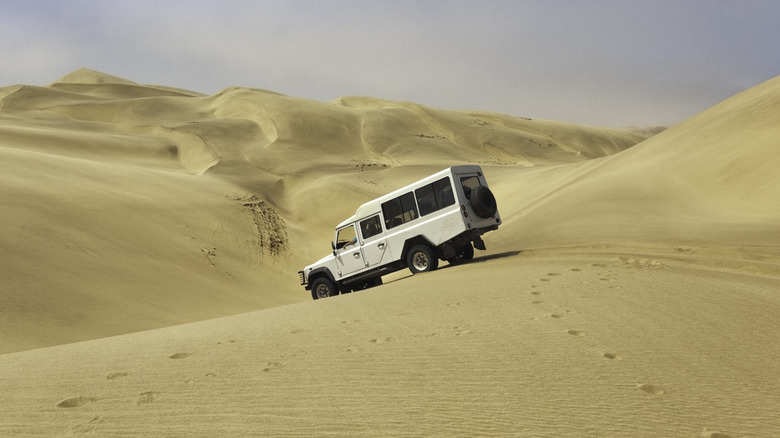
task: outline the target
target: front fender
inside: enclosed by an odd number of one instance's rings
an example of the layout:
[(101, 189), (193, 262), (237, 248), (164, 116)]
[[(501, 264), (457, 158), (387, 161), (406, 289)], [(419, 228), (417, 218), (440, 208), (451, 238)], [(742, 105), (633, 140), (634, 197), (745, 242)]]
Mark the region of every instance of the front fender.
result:
[(311, 290), (311, 284), (318, 278), (323, 277), (327, 278), (335, 283), (336, 283), (335, 277), (333, 275), (327, 267), (321, 267), (312, 270), (308, 275), (305, 290)]

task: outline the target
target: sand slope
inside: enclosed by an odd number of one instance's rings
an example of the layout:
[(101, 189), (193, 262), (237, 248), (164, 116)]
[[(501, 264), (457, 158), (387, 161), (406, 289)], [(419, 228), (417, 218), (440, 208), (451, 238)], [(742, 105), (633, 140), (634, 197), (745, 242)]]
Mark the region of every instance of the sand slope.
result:
[[(776, 375), (780, 326), (779, 155), (780, 78), (760, 84), (631, 148), (641, 130), (610, 130), (497, 115), (442, 111), (409, 103), (348, 96), (327, 104), (237, 87), (210, 97), (166, 87), (150, 87), (83, 69), (48, 87), (0, 88), (1, 197), (7, 216), (0, 239), (3, 261), (2, 345), (5, 352), (84, 339), (104, 338), (0, 355), (0, 436), (333, 436), (767, 437), (780, 435), (780, 383)], [(404, 272), (388, 276), (383, 287), (315, 302), (295, 283), (295, 270), (327, 251), (332, 226), (362, 202), (449, 164), (481, 163), (497, 197), (505, 225), (484, 237), (490, 250), (468, 263), (413, 277)], [(180, 325), (173, 324), (264, 308), (254, 312)], [(170, 326), (111, 338), (107, 335)]]
[(780, 109), (780, 78), (776, 78), (729, 99), (623, 153), (577, 165), (541, 170), (515, 181), (529, 189), (525, 199), (513, 205), (516, 209), (509, 220), (535, 231), (527, 237), (534, 243), (539, 236), (547, 244), (569, 245), (584, 242), (645, 242), (650, 245), (663, 241), (673, 244), (688, 244), (767, 247), (770, 252), (780, 244), (780, 198), (776, 195), (780, 182), (780, 174), (776, 171), (780, 156), (777, 140), (780, 136), (780, 126), (776, 122)]
[(676, 261), (653, 257), (643, 263), (628, 256), (537, 254), (507, 255), (390, 283), (376, 290), (206, 322), (108, 339), (0, 356), (0, 382), (4, 389), (0, 430), (5, 436), (67, 436), (88, 433), (98, 436), (307, 436), (311, 435), (400, 436), (498, 436), (767, 437), (780, 432), (775, 366), (779, 359), (776, 280), (689, 267)]
[[(627, 130), (600, 129), (496, 115), (448, 112), (409, 103), (398, 103), (366, 98), (344, 98), (332, 105), (255, 89), (231, 88), (211, 97), (168, 87), (148, 86), (83, 68), (46, 87), (12, 86), (0, 89), (0, 165), (3, 177), (0, 194), (5, 220), (0, 233), (0, 253), (5, 266), (0, 294), (5, 304), (0, 311), (0, 352), (51, 345), (198, 320), (309, 299), (295, 284), (295, 271), (327, 250), (332, 228), (361, 203), (436, 170), (456, 163), (479, 162), (525, 165), (549, 162), (575, 162), (624, 150), (644, 137)], [(333, 209), (334, 199), (350, 200)]]

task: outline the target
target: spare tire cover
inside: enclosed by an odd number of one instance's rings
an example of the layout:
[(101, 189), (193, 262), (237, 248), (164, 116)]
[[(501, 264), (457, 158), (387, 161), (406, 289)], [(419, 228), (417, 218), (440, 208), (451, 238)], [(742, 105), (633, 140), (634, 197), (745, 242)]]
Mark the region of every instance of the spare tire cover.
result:
[(483, 186), (479, 186), (471, 190), (470, 197), (469, 196), (472, 208), (479, 217), (486, 218), (493, 217), (497, 211), (497, 204), (494, 196), (488, 187)]

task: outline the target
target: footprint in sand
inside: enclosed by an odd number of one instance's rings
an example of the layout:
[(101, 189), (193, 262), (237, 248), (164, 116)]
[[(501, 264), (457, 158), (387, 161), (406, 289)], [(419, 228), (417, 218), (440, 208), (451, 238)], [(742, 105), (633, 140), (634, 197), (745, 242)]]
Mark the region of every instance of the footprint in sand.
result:
[(586, 335), (587, 334), (583, 331), (579, 330), (568, 330), (567, 334), (577, 337), (581, 337)]
[(63, 408), (74, 408), (82, 406), (97, 401), (98, 399), (94, 397), (78, 396), (74, 396), (76, 397), (71, 397), (63, 400), (58, 403), (56, 407)]
[(535, 300), (530, 303), (537, 305), (542, 304), (545, 302), (541, 300)]
[(356, 320), (346, 320), (340, 322), (343, 324), (348, 324), (361, 323), (362, 321), (358, 319), (354, 319)]
[(566, 316), (562, 314), (552, 313), (554, 314), (549, 314), (550, 318), (557, 319), (561, 319), (565, 317)]
[(645, 384), (641, 384), (637, 385), (637, 389), (638, 389), (646, 393), (654, 395), (660, 395), (665, 393), (665, 391), (661, 388), (655, 385), (646, 383)]
[(267, 366), (261, 371), (266, 372), (270, 372), (279, 370), (287, 366), (287, 362), (267, 362), (266, 364)]
[(169, 356), (168, 357), (168, 358), (173, 359), (184, 359), (189, 357), (193, 354), (189, 353), (182, 352), (180, 353), (176, 353)]
[(731, 438), (731, 436), (718, 431), (714, 431), (708, 430), (706, 428), (701, 432), (700, 436), (703, 438)]
[[(236, 343), (237, 341), (236, 339), (232, 339), (226, 342), (231, 344), (233, 343)], [(220, 341), (216, 343), (218, 344), (216, 345), (222, 345), (226, 343), (222, 341)], [(295, 332), (294, 330), (293, 333)], [(301, 331), (303, 331), (302, 329)]]
[(616, 354), (608, 352), (606, 352), (601, 355), (604, 357), (604, 358), (612, 360), (618, 360), (622, 359), (621, 357)]
[(369, 340), (368, 342), (373, 343), (379, 344), (393, 341), (396, 339), (392, 337), (386, 337), (388, 338), (381, 339), (377, 338)]
[(532, 291), (531, 294), (534, 295), (538, 296), (539, 295), (543, 294), (543, 292), (539, 291)]
[(191, 378), (184, 381), (184, 383), (190, 384), (193, 383), (206, 379), (210, 379), (218, 377), (215, 373), (207, 373), (200, 377), (201, 376)]
[(83, 434), (91, 432), (96, 429), (97, 425), (103, 422), (102, 418), (98, 416), (92, 418), (89, 422), (82, 424), (75, 425), (72, 430), (74, 434)]
[(148, 392), (141, 393), (137, 402), (137, 405), (140, 405), (152, 403), (156, 401), (158, 393), (151, 391), (146, 391)]
[(453, 329), (457, 331), (456, 332), (455, 335), (458, 336), (470, 333), (472, 332), (469, 329), (468, 331), (466, 326), (454, 326)]
[(129, 373), (125, 372), (115, 372), (107, 375), (106, 378), (109, 380), (113, 380), (119, 378), (125, 377), (129, 375)]

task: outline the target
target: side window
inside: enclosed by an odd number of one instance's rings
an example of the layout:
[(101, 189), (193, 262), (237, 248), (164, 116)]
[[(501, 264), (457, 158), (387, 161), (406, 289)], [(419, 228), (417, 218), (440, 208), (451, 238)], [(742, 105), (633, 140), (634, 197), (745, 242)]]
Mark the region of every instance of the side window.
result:
[(444, 178), (440, 180), (433, 183), (433, 189), (436, 196), (437, 203), (439, 209), (455, 204), (455, 199), (452, 188), (449, 178)]
[(410, 192), (400, 197), (404, 219), (404, 223), (408, 222), (415, 219), (419, 216), (413, 193)]
[(463, 187), (463, 191), (467, 198), (469, 197), (472, 190), (480, 185), (479, 178), (476, 176), (472, 176), (468, 177), (461, 177), (461, 183)]
[(385, 221), (385, 225), (388, 230), (396, 226), (403, 224), (402, 208), (401, 207), (400, 198), (396, 198), (382, 204), (382, 209)]
[(387, 229), (391, 229), (397, 226), (416, 219), (419, 215), (415, 201), (413, 192), (409, 192), (399, 197), (382, 204), (382, 210), (385, 220), (385, 225)]
[(340, 249), (351, 246), (356, 244), (357, 241), (355, 227), (353, 226), (349, 226), (338, 231), (337, 237), (337, 241), (336, 245), (337, 249)]
[(420, 211), (420, 215), (424, 216), (455, 203), (452, 187), (447, 177), (427, 185), (415, 191)]
[(424, 216), (437, 210), (438, 208), (433, 185), (429, 184), (415, 191), (419, 208), (420, 215)]
[(364, 220), (360, 222), (360, 227), (363, 239), (368, 239), (372, 237), (381, 233), (382, 231), (381, 223), (379, 215), (376, 215), (372, 217)]

